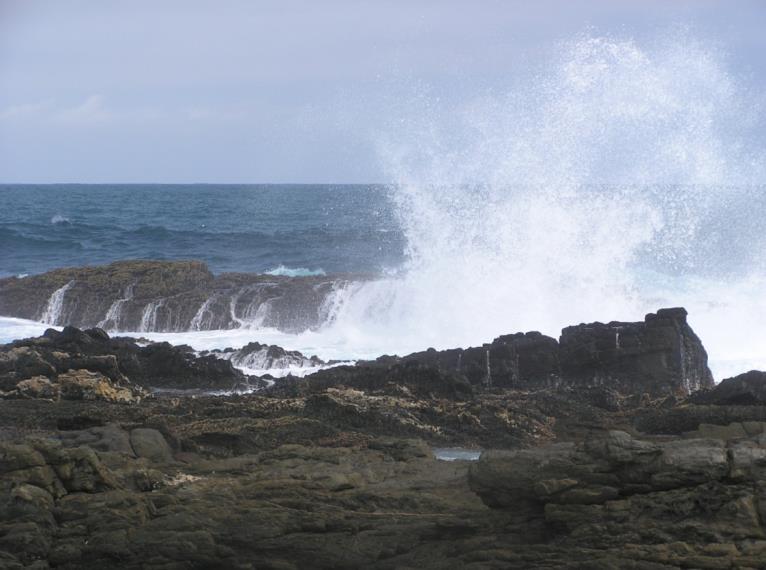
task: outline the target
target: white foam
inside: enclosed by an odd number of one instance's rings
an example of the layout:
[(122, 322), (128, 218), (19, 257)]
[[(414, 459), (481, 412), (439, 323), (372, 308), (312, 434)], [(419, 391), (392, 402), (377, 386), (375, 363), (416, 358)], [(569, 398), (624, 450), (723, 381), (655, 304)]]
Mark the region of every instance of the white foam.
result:
[(277, 267), (266, 271), (265, 274), (277, 276), (286, 276), (290, 277), (305, 276), (322, 276), (326, 275), (325, 271), (320, 268), (316, 269), (302, 268), (304, 267), (292, 268), (284, 265), (280, 265)]
[(142, 315), (140, 327), (140, 331), (144, 332), (157, 330), (158, 310), (165, 304), (166, 299), (162, 298), (157, 300), (149, 302), (144, 309)]
[(679, 32), (673, 38), (639, 44), (631, 40), (584, 36), (562, 45), (547, 69), (539, 70), (507, 94), (489, 96), (455, 108), (428, 96), (417, 97), (412, 109), (393, 109), (394, 125), (380, 140), (381, 155), (396, 183), (391, 192), (407, 242), (409, 260), (396, 277), (362, 284), (335, 304), (332, 334), (364, 352), (375, 346), (379, 352), (476, 345), (511, 331), (539, 330), (556, 338), (562, 326), (598, 320), (634, 321), (663, 306), (685, 306), (715, 365), (740, 360), (763, 362), (766, 285), (756, 277), (764, 274), (764, 240), (758, 219), (766, 180), (762, 142), (747, 93), (711, 45)]
[(57, 330), (61, 330), (61, 328), (37, 321), (8, 317), (0, 317), (0, 344), (10, 343), (15, 340), (40, 336), (49, 328), (53, 328)]
[(72, 280), (52, 293), (40, 319), (44, 323), (53, 325), (58, 324), (62, 316), (66, 292), (74, 285), (75, 281)]
[[(329, 359), (368, 359), (384, 353), (404, 354), (421, 349), (475, 346), (508, 332), (537, 330), (557, 338), (562, 326), (597, 320), (637, 320), (660, 307), (686, 306), (691, 324), (704, 343), (717, 380), (748, 368), (766, 368), (766, 250), (760, 220), (766, 179), (758, 107), (751, 105), (746, 88), (727, 69), (726, 63), (709, 43), (679, 32), (669, 39), (639, 44), (633, 40), (583, 36), (562, 45), (547, 69), (537, 70), (506, 94), (484, 97), (456, 108), (427, 97), (416, 97), (412, 109), (392, 109), (393, 127), (379, 141), (381, 156), (393, 180), (392, 196), (407, 243), (408, 263), (383, 279), (337, 288), (322, 307), (329, 326), (293, 336), (262, 327), (270, 307), (254, 302), (237, 315), (239, 293), (230, 300), (231, 318), (243, 329), (178, 333), (134, 333), (156, 340), (190, 344), (197, 350), (242, 346), (253, 340)], [(156, 320), (156, 306), (145, 313), (147, 323)]]
[(203, 329), (203, 325), (205, 322), (206, 314), (208, 320), (212, 320), (214, 316), (213, 312), (210, 310), (210, 306), (215, 299), (215, 297), (211, 297), (204, 301), (192, 319), (190, 325), (190, 329), (194, 331), (198, 331)]
[(62, 215), (58, 214), (56, 214), (51, 218), (50, 223), (54, 225), (65, 225), (70, 223), (70, 219)]
[(123, 298), (116, 300), (112, 303), (104, 317), (97, 325), (99, 327), (108, 330), (119, 330), (122, 309), (123, 305), (133, 299), (133, 295), (134, 285), (132, 284), (126, 287)]

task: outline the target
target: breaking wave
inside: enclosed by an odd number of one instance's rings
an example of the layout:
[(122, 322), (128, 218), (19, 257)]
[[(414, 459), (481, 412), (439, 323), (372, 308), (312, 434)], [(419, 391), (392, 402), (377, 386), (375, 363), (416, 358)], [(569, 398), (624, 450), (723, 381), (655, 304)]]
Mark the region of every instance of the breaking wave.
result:
[(398, 277), (366, 283), (350, 293), (336, 312), (331, 332), (348, 337), (349, 342), (383, 349), (461, 346), (483, 342), (510, 331), (535, 329), (556, 336), (562, 326), (586, 321), (619, 319), (635, 320), (660, 306), (685, 305), (714, 359), (755, 359), (763, 365), (766, 313), (763, 254), (764, 162), (758, 131), (760, 118), (745, 85), (728, 71), (722, 55), (684, 32), (643, 46), (632, 40), (584, 35), (561, 45), (547, 70), (537, 71), (503, 95), (488, 95), (459, 108), (440, 103), (436, 97), (416, 97), (415, 106), (380, 143), (381, 154), (396, 182), (391, 194), (407, 241), (407, 261)]
[[(363, 195), (333, 190), (348, 207), (341, 216), (327, 205), (323, 232), (258, 234), (246, 241), (241, 227), (221, 249), (195, 237), (187, 256), (203, 258), (212, 251), (251, 249), (268, 261), (269, 275), (323, 275), (325, 271), (360, 271), (395, 266), (378, 278), (334, 286), (320, 307), (321, 327), (291, 335), (263, 325), (270, 300), (240, 315), (232, 308), (232, 320), (242, 328), (212, 332), (214, 297), (200, 304), (187, 332), (147, 333), (156, 329), (160, 300), (146, 306), (138, 335), (192, 345), (197, 350), (243, 346), (254, 339), (327, 359), (356, 359), (425, 349), (475, 345), (509, 332), (536, 330), (556, 337), (563, 326), (596, 320), (636, 320), (662, 306), (685, 306), (710, 355), (716, 379), (756, 367), (766, 369), (766, 283), (765, 244), (766, 178), (762, 108), (745, 81), (731, 72), (721, 51), (683, 31), (649, 42), (585, 35), (559, 45), (546, 65), (513, 77), (506, 93), (487, 93), (464, 105), (451, 103), (428, 91), (400, 98), (390, 113), (392, 126), (377, 139), (380, 155), (393, 182), (384, 201), (376, 188)], [(53, 295), (45, 312), (47, 322), (62, 323), (66, 287)], [(108, 309), (102, 325), (120, 329), (120, 309), (132, 297), (129, 290)], [(333, 238), (325, 244), (335, 257), (313, 255), (312, 245), (326, 234)], [(33, 324), (5, 319), (1, 326), (29, 330)], [(151, 247), (170, 247), (162, 235), (149, 235)], [(404, 243), (406, 260), (391, 254)], [(330, 230), (341, 221), (349, 227), (338, 233)], [(290, 255), (273, 257), (287, 243)], [(387, 223), (392, 203), (397, 223)], [(364, 209), (377, 196), (373, 212)], [(230, 263), (218, 269), (243, 269)]]
[(265, 274), (276, 276), (298, 277), (303, 276), (325, 276), (326, 272), (322, 268), (314, 269), (310, 269), (302, 267), (296, 268), (288, 267), (284, 265), (280, 265), (277, 267), (266, 271)]

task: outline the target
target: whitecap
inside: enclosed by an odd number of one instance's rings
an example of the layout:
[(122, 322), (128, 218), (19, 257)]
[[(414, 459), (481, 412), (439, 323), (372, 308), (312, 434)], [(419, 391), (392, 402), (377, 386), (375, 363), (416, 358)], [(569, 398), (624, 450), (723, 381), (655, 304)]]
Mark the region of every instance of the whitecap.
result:
[(71, 224), (71, 222), (69, 218), (60, 214), (56, 214), (51, 218), (50, 223), (54, 225), (67, 225)]
[(298, 277), (303, 276), (323, 276), (327, 273), (321, 268), (316, 269), (302, 268), (304, 267), (292, 268), (281, 264), (277, 267), (266, 271), (265, 274), (276, 276)]

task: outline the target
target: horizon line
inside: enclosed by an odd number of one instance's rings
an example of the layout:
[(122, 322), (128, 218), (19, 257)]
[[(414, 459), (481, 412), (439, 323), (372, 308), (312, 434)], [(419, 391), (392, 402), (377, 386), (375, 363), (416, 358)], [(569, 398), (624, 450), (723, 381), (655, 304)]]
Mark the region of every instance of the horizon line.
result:
[(266, 186), (309, 186), (314, 185), (337, 186), (377, 186), (394, 185), (394, 182), (122, 182), (118, 181), (106, 182), (8, 182), (0, 181), (0, 186), (49, 186), (86, 185), (90, 186), (109, 185), (137, 186), (140, 185), (167, 185), (204, 186), (208, 185), (231, 186), (257, 185)]

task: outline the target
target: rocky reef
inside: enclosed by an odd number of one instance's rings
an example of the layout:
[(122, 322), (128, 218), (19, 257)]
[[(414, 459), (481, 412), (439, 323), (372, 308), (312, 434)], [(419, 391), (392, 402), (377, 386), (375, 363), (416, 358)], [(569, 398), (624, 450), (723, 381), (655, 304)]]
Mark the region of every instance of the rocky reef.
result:
[(75, 371), (98, 376), (116, 387), (134, 384), (147, 389), (166, 388), (220, 390), (230, 390), (245, 386), (261, 387), (265, 385), (256, 378), (247, 376), (233, 366), (230, 362), (211, 356), (197, 357), (189, 346), (178, 347), (165, 343), (153, 343), (143, 346), (131, 338), (111, 338), (101, 329), (81, 330), (67, 325), (61, 332), (49, 328), (42, 337), (17, 341), (0, 347), (0, 390), (20, 393), (19, 383), (36, 378), (41, 378), (64, 386), (65, 378)]
[(640, 397), (687, 396), (693, 392), (714, 386), (713, 379), (707, 364), (707, 354), (700, 340), (688, 324), (686, 309), (670, 308), (648, 314), (643, 322), (619, 322), (582, 324), (565, 328), (559, 340), (534, 332), (520, 333), (502, 336), (481, 347), (440, 351), (430, 350), (402, 357), (381, 357), (375, 363), (386, 365), (397, 362), (413, 362), (462, 376), (471, 384), (487, 387), (523, 389), (553, 389), (572, 388), (582, 395), (592, 393), (618, 407), (624, 397)]
[[(425, 352), (321, 370), (304, 378), (286, 377), (269, 386), (232, 368), (233, 359), (270, 359), (287, 364), (322, 362), (256, 342), (239, 351), (199, 355), (186, 348), (111, 337), (102, 330), (68, 328), (0, 347), (0, 568), (272, 568), (592, 569), (763, 568), (766, 557), (766, 373), (753, 371), (714, 385), (702, 343), (687, 324), (683, 309), (664, 309), (634, 323), (583, 324), (565, 329), (558, 340), (535, 333), (505, 335), (481, 347)], [(478, 462), (438, 460), (433, 449), (446, 447), (483, 451)], [(211, 392), (239, 385), (264, 388), (251, 393), (214, 396)]]
[(302, 331), (325, 322), (332, 305), (332, 295), (350, 284), (350, 278), (342, 276), (332, 277), (311, 276), (299, 277), (230, 273), (214, 276), (204, 263), (195, 261), (120, 261), (105, 266), (58, 269), (41, 275), (0, 279), (0, 315), (41, 321), (54, 325), (68, 325), (138, 332), (230, 329), (253, 325), (272, 327), (288, 332)]

